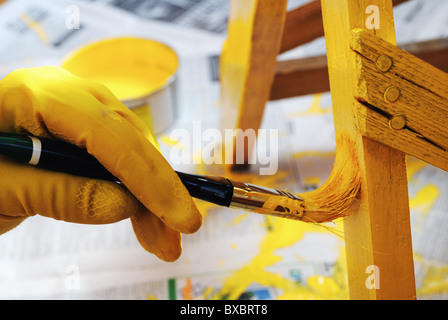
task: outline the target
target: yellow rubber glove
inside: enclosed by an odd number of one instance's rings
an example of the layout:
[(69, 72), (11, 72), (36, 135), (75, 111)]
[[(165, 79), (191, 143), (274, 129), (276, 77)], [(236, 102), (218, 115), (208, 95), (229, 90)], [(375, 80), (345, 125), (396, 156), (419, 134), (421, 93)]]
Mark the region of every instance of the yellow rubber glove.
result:
[(201, 216), (188, 192), (176, 174), (158, 150), (153, 136), (141, 120), (127, 108), (103, 85), (77, 77), (62, 69), (55, 67), (44, 67), (16, 70), (0, 81), (0, 132), (13, 133), (24, 133), (42, 137), (62, 139), (80, 147), (85, 147), (102, 165), (123, 182), (126, 188), (110, 182), (77, 177), (62, 173), (51, 172), (29, 166), (18, 165), (0, 156), (0, 234), (12, 229), (27, 217), (37, 214), (70, 222), (92, 224), (112, 223), (130, 217), (135, 234), (143, 247), (165, 261), (175, 261), (181, 254), (181, 233), (193, 233), (201, 226)]

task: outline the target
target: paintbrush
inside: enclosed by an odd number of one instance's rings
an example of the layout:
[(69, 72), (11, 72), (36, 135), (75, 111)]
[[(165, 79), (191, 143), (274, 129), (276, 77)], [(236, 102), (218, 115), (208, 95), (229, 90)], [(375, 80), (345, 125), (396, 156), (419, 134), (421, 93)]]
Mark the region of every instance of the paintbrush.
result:
[[(304, 213), (304, 200), (296, 194), (285, 191), (258, 186), (249, 183), (231, 180), (223, 177), (189, 174), (175, 171), (189, 192), (191, 196), (221, 206), (237, 208), (264, 214), (274, 215), (297, 220), (302, 220)], [(122, 183), (97, 161), (86, 149), (80, 148), (72, 144), (59, 140), (40, 138), (32, 136), (0, 133), (0, 154), (22, 163), (26, 163), (43, 169), (96, 179)]]

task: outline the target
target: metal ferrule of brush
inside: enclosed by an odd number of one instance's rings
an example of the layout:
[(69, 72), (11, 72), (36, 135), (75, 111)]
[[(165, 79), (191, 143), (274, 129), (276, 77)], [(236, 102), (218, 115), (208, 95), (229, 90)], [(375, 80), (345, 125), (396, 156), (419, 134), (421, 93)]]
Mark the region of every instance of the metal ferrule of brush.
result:
[(230, 180), (234, 188), (232, 201), (230, 206), (234, 207), (248, 210), (261, 209), (268, 199), (272, 196), (282, 196), (290, 198), (296, 200), (302, 200), (301, 198), (294, 194), (285, 191), (263, 187), (258, 186), (248, 183)]

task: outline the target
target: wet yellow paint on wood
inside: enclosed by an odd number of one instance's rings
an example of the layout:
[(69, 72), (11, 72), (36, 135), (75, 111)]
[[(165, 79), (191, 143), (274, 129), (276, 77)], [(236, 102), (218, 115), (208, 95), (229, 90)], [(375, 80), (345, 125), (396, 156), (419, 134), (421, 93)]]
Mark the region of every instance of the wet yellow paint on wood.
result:
[[(280, 47), (286, 13), (286, 0), (267, 1), (263, 0), (249, 0), (245, 1), (233, 0), (231, 3), (228, 30), (228, 36), (222, 52), (220, 66), (222, 93), (221, 91), (222, 109), (222, 129), (252, 129), (257, 131), (261, 124), (265, 105), (268, 101), (276, 67), (276, 62)], [(253, 146), (248, 145), (246, 150), (238, 150), (244, 153), (244, 160), (246, 164)], [(233, 141), (226, 141), (226, 143), (233, 143)]]
[[(394, 45), (395, 39), (392, 1), (382, 0), (322, 0), (322, 6), (334, 116), (336, 137), (345, 135), (349, 138), (338, 141), (337, 149), (341, 149), (341, 143), (352, 143), (357, 154), (359, 173), (362, 178), (361, 192), (359, 209), (354, 211), (345, 218), (344, 222), (350, 295), (351, 299), (412, 299), (416, 297), (409, 216), (409, 206), (405, 159), (405, 154), (395, 150), (362, 136), (357, 130), (354, 124), (354, 111), (358, 103), (354, 97), (358, 89), (355, 74), (356, 57), (350, 46), (353, 28), (366, 28), (366, 22), (370, 15), (366, 10), (368, 6), (375, 5), (380, 9), (380, 29), (368, 30)], [(373, 288), (369, 286), (372, 274), (369, 270), (379, 270), (379, 276), (375, 280)], [(338, 150), (336, 158), (343, 156)], [(336, 165), (334, 171), (341, 170)]]

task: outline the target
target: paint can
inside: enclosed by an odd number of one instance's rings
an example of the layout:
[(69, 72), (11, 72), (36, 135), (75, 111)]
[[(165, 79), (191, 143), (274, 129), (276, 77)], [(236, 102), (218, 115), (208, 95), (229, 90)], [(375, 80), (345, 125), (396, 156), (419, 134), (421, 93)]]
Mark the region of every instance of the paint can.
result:
[(174, 121), (177, 117), (177, 107), (175, 87), (179, 60), (175, 51), (165, 44), (149, 39), (130, 37), (122, 37), (102, 40), (85, 46), (69, 54), (62, 63), (62, 67), (75, 75), (104, 84), (129, 108), (141, 118), (151, 129), (154, 134), (159, 134), (166, 130)]

